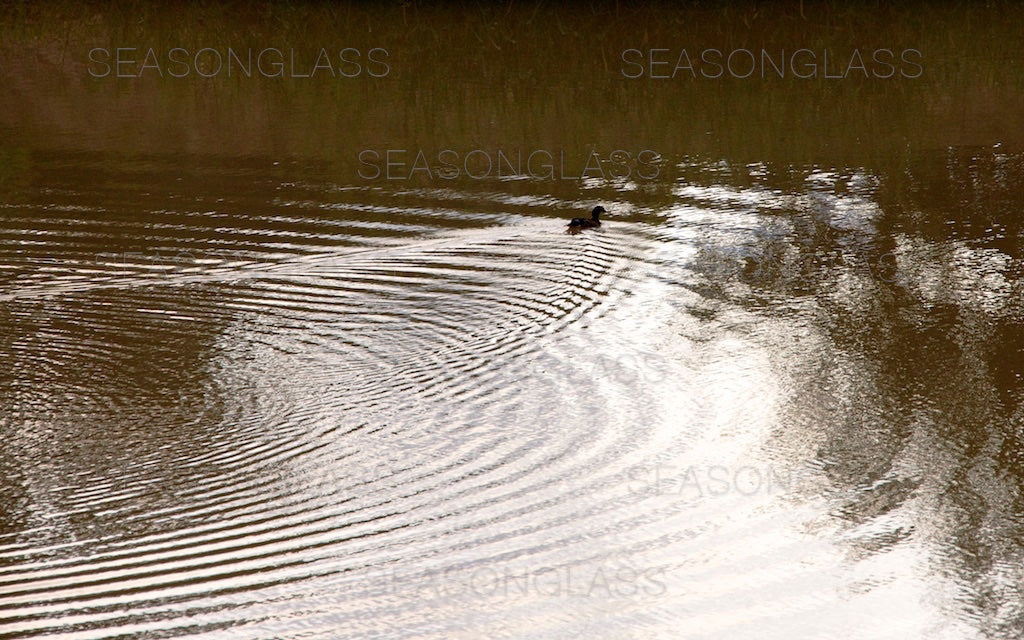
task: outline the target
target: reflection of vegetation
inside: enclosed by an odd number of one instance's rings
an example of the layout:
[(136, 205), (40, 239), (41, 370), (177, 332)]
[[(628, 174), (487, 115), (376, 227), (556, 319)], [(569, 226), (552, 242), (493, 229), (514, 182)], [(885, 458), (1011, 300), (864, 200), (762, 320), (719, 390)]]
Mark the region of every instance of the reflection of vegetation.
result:
[(30, 161), (27, 151), (23, 149), (0, 146), (0, 198), (7, 202), (18, 201), (30, 183)]
[[(1024, 506), (1024, 238), (1020, 212), (1024, 209), (1024, 155), (977, 147), (913, 153), (903, 169), (856, 181), (836, 171), (811, 181), (800, 166), (753, 174), (741, 164), (695, 163), (686, 169), (689, 184), (707, 188), (708, 200), (686, 201), (697, 209), (721, 213), (708, 230), (697, 259), (704, 294), (728, 297), (764, 314), (788, 317), (787, 328), (812, 323), (827, 336), (826, 346), (805, 364), (783, 438), (816, 443), (814, 452), (840, 498), (834, 515), (848, 527), (851, 552), (858, 556), (883, 551), (913, 537), (946, 550), (938, 564), (969, 594), (967, 608), (988, 637), (1016, 637), (1023, 618), (1002, 604), (1017, 599), (1022, 570), (1024, 529), (1019, 518)], [(726, 184), (737, 192), (764, 196), (732, 207), (713, 200)], [(758, 207), (755, 223), (730, 221)], [(722, 240), (722, 228), (742, 228), (736, 239)], [(807, 348), (798, 336), (795, 349)], [(854, 217), (835, 217), (852, 210)]]
[[(673, 157), (696, 153), (731, 159), (864, 166), (875, 172), (895, 170), (912, 150), (970, 142), (1022, 146), (1018, 123), (1024, 79), (1020, 14), (1009, 4), (938, 6), (913, 3), (902, 7), (849, 7), (831, 3), (809, 3), (802, 9), (744, 5), (723, 8), (665, 5), (579, 9), (531, 5), (444, 8), (395, 3), (384, 7), (340, 6), (307, 3), (261, 5), (189, 5), (186, 20), (181, 8), (132, 3), (81, 6), (71, 3), (39, 6), (18, 3), (4, 8), (0, 22), (8, 86), (13, 85), (21, 108), (0, 110), (2, 124), (44, 132), (59, 122), (68, 135), (59, 142), (128, 151), (189, 146), (191, 151), (311, 156), (330, 160), (342, 176), (356, 178), (356, 155), (362, 148), (499, 149), (521, 147), (571, 151), (651, 148)], [(88, 51), (93, 47), (153, 49), (162, 56), (171, 48), (295, 49), (299, 58), (311, 61), (322, 46), (332, 52), (349, 46), (365, 57), (373, 46), (387, 49), (390, 72), (383, 78), (330, 79), (198, 78), (90, 79)], [(923, 73), (919, 79), (719, 79), (631, 80), (623, 76), (623, 50), (665, 48), (672, 59), (682, 50), (792, 51), (801, 48), (831, 52), (836, 60), (847, 58), (852, 50), (920, 50)], [(27, 81), (41, 76), (61, 84), (69, 99), (55, 102)], [(135, 125), (127, 131), (122, 114), (130, 111)]]

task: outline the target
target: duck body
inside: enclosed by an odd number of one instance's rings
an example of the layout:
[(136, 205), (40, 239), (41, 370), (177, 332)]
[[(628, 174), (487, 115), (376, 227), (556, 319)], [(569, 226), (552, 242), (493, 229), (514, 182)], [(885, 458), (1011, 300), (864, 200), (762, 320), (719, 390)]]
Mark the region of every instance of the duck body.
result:
[(606, 210), (601, 206), (595, 206), (591, 213), (591, 218), (574, 218), (569, 222), (568, 227), (571, 230), (580, 230), (588, 228), (596, 228), (602, 226), (598, 216), (602, 213), (606, 213)]

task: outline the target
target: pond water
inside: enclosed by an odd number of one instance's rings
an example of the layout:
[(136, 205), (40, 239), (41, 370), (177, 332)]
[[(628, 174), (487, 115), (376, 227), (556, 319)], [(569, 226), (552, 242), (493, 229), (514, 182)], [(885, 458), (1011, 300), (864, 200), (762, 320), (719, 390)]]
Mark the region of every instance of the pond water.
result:
[[(181, 22), (172, 10), (57, 6), (4, 13), (0, 170), (0, 637), (391, 638), (1018, 638), (1024, 628), (1024, 372), (1022, 76), (1006, 62), (1010, 39), (964, 58), (959, 46), (1020, 31), (1001, 8), (884, 12), (809, 7), (806, 14), (738, 9), (477, 9), (281, 7), (232, 12), (210, 5)], [(736, 50), (818, 47), (848, 62), (851, 49), (916, 51), (921, 77), (657, 79), (650, 65), (636, 78), (633, 49), (677, 63), (679, 48)], [(182, 77), (102, 75), (118, 48), (132, 48), (134, 75), (152, 50), (161, 65), (173, 49), (287, 50), (300, 47), (292, 77), (231, 77), (211, 72), (209, 51)], [(330, 78), (306, 78), (321, 45), (346, 52)], [(600, 204), (608, 210), (600, 228), (567, 235), (566, 222)]]

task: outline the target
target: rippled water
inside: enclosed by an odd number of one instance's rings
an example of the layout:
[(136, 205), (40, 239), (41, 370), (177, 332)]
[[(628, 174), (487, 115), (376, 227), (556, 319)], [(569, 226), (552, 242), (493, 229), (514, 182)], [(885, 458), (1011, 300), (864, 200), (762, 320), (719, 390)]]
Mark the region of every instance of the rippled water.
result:
[[(385, 196), (325, 183), (278, 183), (270, 205), (251, 206), (244, 185), (269, 179), (255, 166), (221, 174), (226, 189), (213, 203), (170, 180), (151, 196), (124, 180), (117, 189), (58, 179), (32, 203), (6, 206), (2, 228), (3, 528), (0, 549), (0, 634), (5, 636), (426, 637), (841, 637), (965, 637), (975, 622), (961, 614), (972, 589), (1019, 573), (1011, 552), (980, 581), (950, 573), (944, 519), (954, 518), (960, 458), (942, 429), (958, 426), (942, 403), (981, 412), (992, 400), (943, 399), (926, 380), (904, 390), (899, 357), (880, 356), (859, 339), (885, 345), (890, 321), (919, 327), (917, 348), (928, 351), (936, 326), (948, 325), (970, 342), (973, 324), (929, 312), (952, 304), (993, 321), (1020, 315), (1019, 265), (996, 249), (899, 239), (886, 260), (858, 264), (879, 240), (877, 180), (856, 174), (837, 196), (832, 173), (810, 171), (799, 191), (680, 181), (675, 205), (654, 211), (615, 201), (603, 229), (565, 235), (563, 218), (591, 203), (435, 188), (398, 190)], [(988, 454), (965, 469), (976, 495), (1009, 499), (997, 469), (980, 467)], [(803, 260), (799, 238), (809, 228), (833, 238)], [(933, 374), (970, 377), (976, 365), (961, 362)], [(88, 158), (63, 159), (69, 176), (89, 171)], [(1015, 614), (981, 611), (979, 621), (1000, 625)], [(130, 213), (116, 205), (127, 200), (143, 202)], [(169, 164), (149, 170), (174, 176)]]
[[(374, 8), (308, 3), (225, 9), (214, 3), (148, 10), (139, 5), (0, 6), (0, 344), (0, 638), (697, 638), (1014, 640), (1024, 636), (1024, 226), (1024, 145), (1020, 138), (1019, 17), (1005, 4), (868, 10), (830, 5), (730, 8), (483, 6), (459, 14), (407, 1)], [(624, 76), (616, 66), (624, 48), (708, 46), (915, 48), (920, 78), (825, 81), (753, 78), (682, 82)], [(87, 74), (90, 47), (283, 47), (296, 44), (386, 51), (391, 76), (324, 81), (257, 78), (94, 78)], [(483, 153), (541, 150), (569, 161), (557, 175), (365, 177), (359, 151), (401, 149), (409, 162), (417, 149)], [(648, 158), (653, 175), (578, 176), (590, 153), (612, 161), (612, 149)], [(565, 222), (599, 204), (609, 209), (603, 227), (569, 236)]]

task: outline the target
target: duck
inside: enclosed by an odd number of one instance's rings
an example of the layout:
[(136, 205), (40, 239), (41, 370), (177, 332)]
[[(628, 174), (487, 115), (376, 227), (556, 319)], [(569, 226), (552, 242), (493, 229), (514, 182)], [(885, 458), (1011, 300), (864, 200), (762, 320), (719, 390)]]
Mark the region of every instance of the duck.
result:
[(584, 218), (573, 218), (568, 224), (569, 230), (576, 231), (588, 228), (596, 228), (602, 226), (598, 215), (608, 212), (600, 205), (593, 208), (590, 219)]

